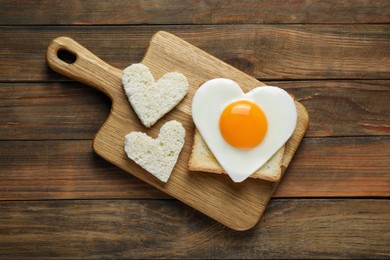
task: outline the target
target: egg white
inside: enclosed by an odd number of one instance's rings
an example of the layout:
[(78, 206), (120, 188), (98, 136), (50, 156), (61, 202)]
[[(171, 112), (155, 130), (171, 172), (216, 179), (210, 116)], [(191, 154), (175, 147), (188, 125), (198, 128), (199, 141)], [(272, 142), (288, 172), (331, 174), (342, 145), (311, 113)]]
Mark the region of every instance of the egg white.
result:
[[(291, 136), (296, 126), (297, 118), (297, 113), (294, 101), (287, 92), (280, 88), (271, 86), (265, 86), (257, 87), (245, 94), (237, 83), (229, 79), (221, 78), (206, 81), (197, 91), (194, 96), (192, 103), (192, 116), (195, 124), (203, 138), (221, 166), (234, 182), (241, 182), (244, 180), (265, 164), (285, 143)], [(257, 104), (262, 109), (266, 116), (268, 124), (268, 128), (265, 136), (261, 143), (255, 147), (250, 149), (239, 149), (232, 146), (226, 142), (220, 132), (219, 123), (221, 114), (225, 107), (231, 103), (240, 100), (247, 100)]]

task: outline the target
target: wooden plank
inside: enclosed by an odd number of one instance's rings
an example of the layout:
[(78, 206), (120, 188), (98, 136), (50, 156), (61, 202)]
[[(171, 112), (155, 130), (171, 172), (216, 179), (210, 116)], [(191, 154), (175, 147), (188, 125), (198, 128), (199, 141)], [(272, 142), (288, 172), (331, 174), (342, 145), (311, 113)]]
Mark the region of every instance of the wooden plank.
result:
[(0, 142), (0, 180), (0, 200), (17, 200), (24, 199), (28, 200), (45, 199), (64, 199), (81, 198), (85, 199), (94, 198), (147, 198), (151, 197), (158, 198), (167, 198), (168, 196), (149, 185), (105, 161), (94, 153), (92, 149), (92, 140), (51, 141), (43, 140), (41, 141), (18, 141)]
[(159, 30), (166, 30), (186, 40), (220, 59), (261, 80), (296, 79), (390, 79), (390, 60), (388, 54), (390, 50), (390, 28), (386, 25), (226, 25), (214, 26), (210, 25), (194, 26), (189, 25), (181, 26), (170, 26), (55, 26), (0, 26), (0, 56), (0, 77), (2, 81), (57, 81), (66, 79), (48, 69), (44, 57), (49, 42), (56, 37), (66, 35), (75, 39), (102, 59), (116, 68), (124, 68), (132, 63), (140, 61), (145, 53), (152, 35)]
[(296, 199), (282, 200), (272, 200), (263, 218), (254, 229), (244, 232), (239, 232), (228, 229), (177, 201), (131, 201), (125, 200), (91, 201), (46, 201), (24, 202), (0, 202), (0, 229), (0, 257), (5, 258), (153, 258), (246, 258), (250, 259), (269, 258), (357, 258), (390, 258), (390, 200), (334, 200), (314, 199), (308, 200)]
[(0, 139), (4, 140), (59, 139), (92, 139), (93, 137), (103, 124), (109, 114), (111, 103), (108, 97), (99, 91), (80, 83), (0, 83)]
[(134, 1), (118, 0), (109, 2), (105, 1), (57, 1), (50, 0), (21, 2), (9, 0), (3, 0), (0, 4), (0, 24), (4, 25), (39, 24), (61, 25), (74, 24), (80, 25), (103, 24), (200, 24), (249, 23), (253, 24), (276, 23), (390, 23), (390, 3), (385, 0), (350, 0), (341, 2), (336, 0), (323, 1), (319, 0), (307, 1), (302, 0), (277, 2), (271, 0), (259, 1), (225, 1), (221, 0), (215, 1), (208, 0), (204, 1), (150, 1), (138, 0)]
[(390, 196), (390, 139), (386, 137), (357, 138), (349, 137), (340, 138), (321, 138), (305, 139), (301, 147), (295, 155), (274, 196), (279, 197), (291, 197), (304, 195), (309, 197), (326, 196)]
[(267, 82), (267, 84), (274, 85), (282, 87), (295, 96), (297, 100), (303, 104), (307, 109), (310, 117), (310, 126), (306, 136), (311, 137), (338, 136), (390, 135), (390, 107), (388, 103), (390, 99), (390, 81), (379, 81), (375, 80), (367, 81), (359, 81), (327, 80), (325, 81), (295, 81)]
[[(165, 194), (105, 161), (93, 153), (90, 140), (71, 140), (67, 141), (0, 141), (0, 200), (88, 199), (133, 198), (139, 199), (146, 198), (169, 198)], [(339, 138), (305, 138), (273, 197), (316, 197), (339, 196), (351, 197), (358, 196), (390, 196), (390, 137), (341, 137)]]
[[(107, 117), (109, 112), (111, 103), (107, 97), (95, 90), (80, 83), (0, 83), (0, 140), (77, 139), (92, 139)], [(390, 81), (386, 80), (352, 81), (337, 81), (327, 80), (325, 81), (269, 81), (264, 83), (282, 87), (294, 95), (307, 108), (310, 118), (310, 127), (305, 137), (346, 136), (379, 135), (390, 135), (390, 108), (387, 103), (390, 98)]]

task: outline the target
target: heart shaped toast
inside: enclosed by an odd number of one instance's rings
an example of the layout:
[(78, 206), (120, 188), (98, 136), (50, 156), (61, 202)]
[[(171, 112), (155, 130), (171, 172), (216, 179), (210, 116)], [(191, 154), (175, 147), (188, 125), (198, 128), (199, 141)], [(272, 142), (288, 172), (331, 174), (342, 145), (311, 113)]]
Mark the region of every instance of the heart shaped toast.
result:
[(122, 76), (122, 83), (129, 101), (135, 112), (144, 126), (149, 127), (156, 123), (158, 120), (175, 107), (184, 97), (188, 93), (189, 84), (187, 79), (183, 74), (176, 72), (171, 72), (164, 74), (156, 83), (148, 67), (140, 63), (138, 64), (133, 64), (125, 69)]
[(142, 132), (131, 132), (125, 136), (125, 151), (128, 157), (163, 182), (167, 182), (174, 167), (185, 142), (185, 130), (181, 123), (177, 122), (175, 119), (164, 124), (161, 128), (158, 136), (155, 140)]

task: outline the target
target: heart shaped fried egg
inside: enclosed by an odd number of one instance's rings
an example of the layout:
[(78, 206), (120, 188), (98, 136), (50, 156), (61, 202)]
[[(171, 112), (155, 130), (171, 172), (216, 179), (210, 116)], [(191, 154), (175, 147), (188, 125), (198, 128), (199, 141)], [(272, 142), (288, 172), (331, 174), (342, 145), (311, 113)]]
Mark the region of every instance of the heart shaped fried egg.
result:
[(234, 182), (241, 182), (265, 164), (286, 142), (291, 136), (295, 129), (297, 121), (297, 112), (293, 98), (283, 89), (271, 86), (265, 86), (257, 87), (245, 94), (237, 83), (229, 79), (219, 78), (207, 81), (195, 93), (192, 104), (192, 116), (195, 124), (209, 148), (221, 166)]

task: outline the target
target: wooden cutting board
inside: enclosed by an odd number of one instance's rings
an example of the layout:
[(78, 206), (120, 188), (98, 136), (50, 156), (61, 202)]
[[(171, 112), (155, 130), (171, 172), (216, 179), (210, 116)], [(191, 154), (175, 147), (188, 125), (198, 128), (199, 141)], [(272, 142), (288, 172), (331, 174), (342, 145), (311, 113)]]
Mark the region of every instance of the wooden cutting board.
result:
[[(219, 222), (235, 230), (246, 230), (254, 226), (260, 219), (266, 207), (277, 184), (271, 182), (255, 179), (248, 179), (242, 183), (233, 183), (227, 175), (222, 175), (199, 172), (192, 172), (187, 169), (193, 140), (194, 126), (191, 115), (191, 103), (194, 93), (201, 84), (210, 79), (220, 77), (229, 78), (238, 82), (245, 93), (253, 88), (264, 84), (233, 67), (223, 62), (174, 35), (162, 31), (156, 33), (152, 38), (148, 49), (141, 63), (149, 67), (156, 80), (166, 73), (172, 71), (182, 72), (188, 79), (191, 87), (188, 94), (181, 103), (149, 129), (143, 126), (129, 104), (121, 83), (122, 70), (110, 66), (72, 39), (65, 37), (60, 37), (53, 40), (47, 49), (46, 58), (48, 65), (54, 70), (70, 78), (84, 83), (102, 91), (112, 100), (112, 106), (111, 111), (106, 121), (94, 138), (93, 147), (96, 153), (108, 161), (126, 171), (205, 214)], [(164, 123), (173, 119), (182, 123), (186, 130), (186, 137), (185, 144), (175, 167), (169, 180), (166, 184), (160, 182), (128, 158), (124, 151), (124, 136), (131, 131), (142, 131), (153, 137), (157, 136), (160, 128)], [(308, 124), (308, 116), (306, 110), (300, 103), (296, 102), (298, 110), (298, 125), (293, 135), (287, 143), (284, 155), (282, 170), (286, 169), (304, 135)], [(66, 62), (59, 58), (62, 51), (69, 52), (76, 56), (76, 60), (72, 62)]]

